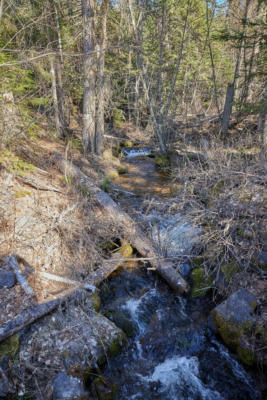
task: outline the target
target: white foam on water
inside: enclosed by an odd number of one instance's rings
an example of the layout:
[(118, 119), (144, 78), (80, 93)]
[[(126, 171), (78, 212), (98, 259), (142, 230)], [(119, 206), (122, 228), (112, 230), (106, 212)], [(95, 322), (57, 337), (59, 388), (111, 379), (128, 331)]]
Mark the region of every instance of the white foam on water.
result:
[[(175, 356), (167, 359), (162, 363), (157, 365), (151, 375), (146, 379), (150, 382), (160, 382), (161, 386), (160, 391), (168, 393), (173, 400), (194, 399), (197, 394), (203, 400), (223, 400), (218, 392), (206, 388), (199, 377), (199, 363), (197, 357), (181, 357)], [(183, 397), (184, 394), (187, 397)]]
[(234, 375), (242, 381), (247, 383), (250, 384), (250, 378), (241, 364), (240, 364), (231, 356), (226, 348), (220, 343), (215, 340), (212, 340), (212, 342), (217, 348), (222, 356), (227, 360), (231, 367), (231, 369)]
[(151, 297), (157, 295), (156, 289), (151, 289), (139, 298), (138, 299), (132, 298), (131, 298), (127, 301), (123, 307), (124, 309), (128, 310), (133, 321), (137, 324), (140, 331), (144, 333), (145, 328), (145, 324), (141, 321), (140, 322), (139, 314), (140, 310), (140, 306), (146, 297), (151, 296)]

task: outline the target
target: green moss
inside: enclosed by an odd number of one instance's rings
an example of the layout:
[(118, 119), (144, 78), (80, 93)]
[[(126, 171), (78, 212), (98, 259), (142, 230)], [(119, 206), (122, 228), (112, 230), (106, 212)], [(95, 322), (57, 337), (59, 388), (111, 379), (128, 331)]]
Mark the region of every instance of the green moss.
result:
[(210, 289), (210, 287), (212, 283), (212, 278), (210, 277), (205, 275), (204, 269), (201, 267), (197, 267), (199, 268), (194, 269), (192, 273), (193, 284), (192, 297), (203, 297)]
[(120, 168), (119, 166), (118, 173), (120, 175), (122, 175), (127, 173), (127, 171), (126, 167), (122, 166)]
[(167, 157), (163, 155), (159, 155), (155, 157), (155, 163), (156, 167), (160, 168), (161, 169), (169, 167), (169, 161)]
[(119, 127), (119, 128), (123, 126), (123, 124), (125, 121), (125, 117), (123, 111), (121, 109), (115, 108), (113, 111), (113, 122), (114, 126)]
[(241, 361), (246, 365), (251, 366), (253, 365), (255, 360), (255, 356), (253, 350), (250, 348), (244, 348), (240, 346), (238, 346), (237, 350), (237, 354)]
[(117, 390), (116, 385), (111, 383), (107, 381), (104, 377), (101, 376), (94, 379), (93, 384), (97, 393), (98, 400), (111, 400), (113, 399), (115, 395)]
[(249, 365), (253, 365), (255, 357), (253, 350), (249, 347), (245, 347), (241, 345), (242, 337), (250, 337), (252, 332), (253, 324), (252, 322), (248, 321), (242, 324), (238, 324), (230, 318), (231, 319), (226, 319), (221, 316), (215, 309), (212, 313), (214, 319), (215, 325), (223, 340), (226, 344), (231, 349), (237, 353), (240, 359), (244, 364)]
[(123, 256), (121, 257), (127, 258), (131, 257), (133, 254), (133, 250), (132, 246), (128, 243), (122, 243), (122, 247), (119, 249), (117, 253), (119, 253)]
[(75, 185), (74, 184), (74, 179), (72, 177), (68, 176), (63, 176), (61, 179), (62, 182), (64, 186), (70, 185), (71, 186)]
[(95, 311), (98, 312), (100, 311), (101, 305), (101, 299), (99, 295), (95, 292), (93, 293), (92, 293), (90, 297), (91, 297), (91, 299), (92, 305)]
[(105, 176), (102, 181), (100, 185), (100, 187), (103, 191), (108, 192), (111, 190), (111, 183), (112, 185), (111, 179), (107, 176)]
[(119, 176), (118, 171), (114, 169), (109, 169), (107, 172), (107, 176), (111, 179), (113, 180), (118, 178)]
[(8, 356), (14, 359), (19, 350), (19, 334), (17, 333), (2, 341), (0, 344), (0, 364), (5, 356)]
[(202, 256), (196, 256), (198, 257), (194, 257), (192, 260), (192, 265), (194, 268), (198, 268), (199, 267), (203, 264), (204, 260), (204, 257)]
[(134, 145), (132, 141), (124, 141), (121, 145), (121, 147), (133, 147), (133, 145)]
[(75, 149), (81, 151), (83, 151), (83, 144), (81, 140), (81, 139), (74, 137), (73, 137), (68, 140), (68, 144), (71, 149)]
[(124, 345), (125, 345), (127, 341), (126, 336), (124, 332), (120, 332), (109, 346), (107, 350), (107, 354), (109, 357), (113, 357), (117, 355), (123, 346)]
[(4, 165), (9, 171), (15, 174), (22, 176), (26, 176), (31, 172), (35, 171), (35, 166), (20, 159), (19, 157), (12, 155), (12, 153), (8, 151), (0, 151), (0, 164)]
[(239, 268), (237, 264), (234, 262), (230, 262), (232, 263), (224, 264), (221, 268), (221, 270), (224, 275), (225, 279), (227, 283), (231, 283), (230, 282), (235, 275), (239, 272)]
[(19, 191), (15, 191), (14, 196), (15, 194), (15, 198), (22, 198), (26, 196), (31, 195), (31, 192), (24, 190), (17, 190)]

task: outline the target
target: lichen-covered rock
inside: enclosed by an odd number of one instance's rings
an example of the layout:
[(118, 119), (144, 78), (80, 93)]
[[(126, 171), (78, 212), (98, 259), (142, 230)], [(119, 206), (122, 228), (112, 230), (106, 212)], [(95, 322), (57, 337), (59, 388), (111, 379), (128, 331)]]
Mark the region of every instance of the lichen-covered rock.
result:
[(243, 288), (234, 293), (227, 299), (219, 305), (212, 311), (212, 315), (217, 331), (228, 346), (237, 353), (242, 362), (248, 365), (252, 365), (255, 359), (253, 347), (251, 345), (249, 339), (253, 332), (253, 328), (256, 321), (255, 309), (257, 305), (257, 298), (245, 289)]
[(11, 271), (4, 270), (0, 270), (0, 289), (4, 288), (4, 287), (8, 288), (12, 288), (15, 284), (16, 283), (16, 279), (15, 274)]
[(210, 290), (212, 283), (212, 279), (209, 275), (205, 274), (205, 271), (203, 267), (199, 267), (195, 269), (194, 269), (192, 273), (193, 286), (192, 293), (192, 297), (203, 297)]
[(68, 375), (65, 371), (57, 374), (54, 380), (53, 385), (53, 400), (84, 400), (87, 398), (83, 383), (79, 378)]

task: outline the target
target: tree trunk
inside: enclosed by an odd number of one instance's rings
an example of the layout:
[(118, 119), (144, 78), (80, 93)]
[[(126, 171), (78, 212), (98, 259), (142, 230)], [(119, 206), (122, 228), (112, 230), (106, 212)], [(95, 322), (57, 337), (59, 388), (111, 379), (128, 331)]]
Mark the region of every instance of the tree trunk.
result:
[(212, 69), (212, 73), (214, 90), (214, 94), (216, 109), (217, 107), (218, 116), (220, 119), (221, 114), (219, 106), (218, 97), (217, 85), (216, 80), (216, 75), (214, 61), (213, 55), (210, 38), (210, 28), (214, 14), (214, 8), (212, 11), (212, 15), (211, 22), (209, 22), (209, 15), (208, 0), (206, 0), (206, 14), (207, 34), (207, 39), (209, 50), (211, 63)]
[(95, 5), (95, 0), (82, 0), (83, 33), (83, 128), (82, 133), (84, 150), (86, 153), (90, 152), (95, 153), (95, 116), (96, 112), (95, 77), (95, 56), (94, 52), (95, 48), (94, 31)]
[(68, 125), (66, 121), (64, 101), (64, 93), (62, 81), (63, 57), (62, 44), (62, 40), (58, 15), (56, 0), (50, 0), (49, 6), (53, 13), (53, 21), (56, 28), (56, 32), (54, 31), (48, 30), (48, 36), (50, 41), (52, 42), (52, 46), (55, 52), (60, 53), (50, 58), (50, 70), (52, 82), (52, 93), (54, 108), (56, 129), (59, 137), (64, 138), (68, 135)]
[(235, 98), (235, 94), (237, 87), (239, 75), (239, 71), (241, 62), (242, 50), (244, 45), (246, 28), (247, 22), (247, 18), (249, 5), (251, 0), (246, 0), (243, 19), (243, 22), (242, 22), (244, 26), (243, 31), (241, 34), (241, 40), (239, 46), (236, 63), (235, 68), (233, 83), (231, 84), (231, 88), (228, 83), (228, 85), (225, 102), (223, 118), (222, 123), (222, 134), (226, 134), (228, 130), (230, 120), (232, 111), (232, 107), (231, 104), (234, 100)]
[(96, 121), (96, 152), (98, 155), (101, 154), (102, 149), (102, 145), (105, 127), (104, 124), (105, 98), (105, 73), (104, 69), (105, 63), (105, 53), (107, 34), (106, 24), (107, 20), (107, 0), (102, 0), (100, 22), (101, 20), (102, 29), (100, 41), (101, 41), (100, 46), (98, 46), (98, 98), (97, 110)]
[(222, 123), (222, 134), (226, 134), (228, 132), (229, 124), (231, 116), (232, 109), (232, 105), (234, 94), (234, 86), (232, 83), (228, 83), (224, 108)]
[(0, 25), (1, 23), (3, 12), (3, 10), (4, 0), (0, 0)]
[(267, 147), (267, 81), (263, 90), (261, 102), (261, 108), (258, 121), (258, 130), (262, 135), (262, 144), (264, 149), (266, 149)]

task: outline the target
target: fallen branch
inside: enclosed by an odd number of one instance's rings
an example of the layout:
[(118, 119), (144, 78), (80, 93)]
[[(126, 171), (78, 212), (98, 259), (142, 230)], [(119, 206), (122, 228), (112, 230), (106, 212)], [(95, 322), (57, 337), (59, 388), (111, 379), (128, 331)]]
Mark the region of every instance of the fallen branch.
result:
[(10, 336), (24, 328), (38, 319), (44, 316), (52, 311), (64, 302), (72, 298), (73, 297), (77, 297), (81, 289), (79, 288), (73, 291), (73, 289), (68, 293), (61, 297), (47, 302), (35, 305), (26, 309), (19, 315), (13, 319), (1, 325), (0, 330), (0, 342)]
[(27, 295), (31, 296), (35, 296), (35, 294), (33, 290), (27, 280), (25, 276), (20, 272), (18, 264), (15, 256), (8, 256), (10, 257), (6, 257), (4, 260), (13, 270), (16, 276), (18, 282), (21, 286)]
[(108, 194), (95, 185), (81, 170), (70, 162), (64, 159), (59, 152), (56, 156), (57, 164), (62, 173), (73, 178), (80, 186), (86, 186), (94, 194), (96, 202), (104, 215), (109, 217), (118, 226), (124, 230), (125, 236), (128, 240), (138, 251), (142, 256), (151, 258), (150, 263), (174, 290), (181, 294), (189, 291), (189, 286), (182, 276), (175, 270), (170, 262), (165, 260), (161, 260), (162, 256), (160, 249), (156, 248), (154, 243), (151, 242), (145, 235), (140, 228), (129, 215), (124, 212), (111, 198)]
[(43, 317), (54, 310), (60, 305), (69, 300), (78, 298), (82, 296), (87, 296), (85, 290), (95, 291), (95, 286), (105, 279), (121, 265), (121, 257), (118, 261), (117, 255), (114, 255), (110, 261), (109, 265), (104, 267), (93, 273), (85, 283), (81, 283), (47, 273), (41, 273), (47, 278), (62, 282), (72, 282), (73, 286), (65, 290), (61, 295), (61, 296), (47, 302), (35, 305), (25, 310), (19, 315), (10, 321), (0, 326), (0, 342), (10, 336)]
[(56, 188), (52, 186), (48, 185), (44, 185), (44, 184), (39, 182), (35, 179), (29, 177), (21, 176), (16, 176), (16, 179), (24, 184), (29, 186), (37, 190), (46, 191), (50, 191), (59, 193), (64, 194), (63, 192)]

